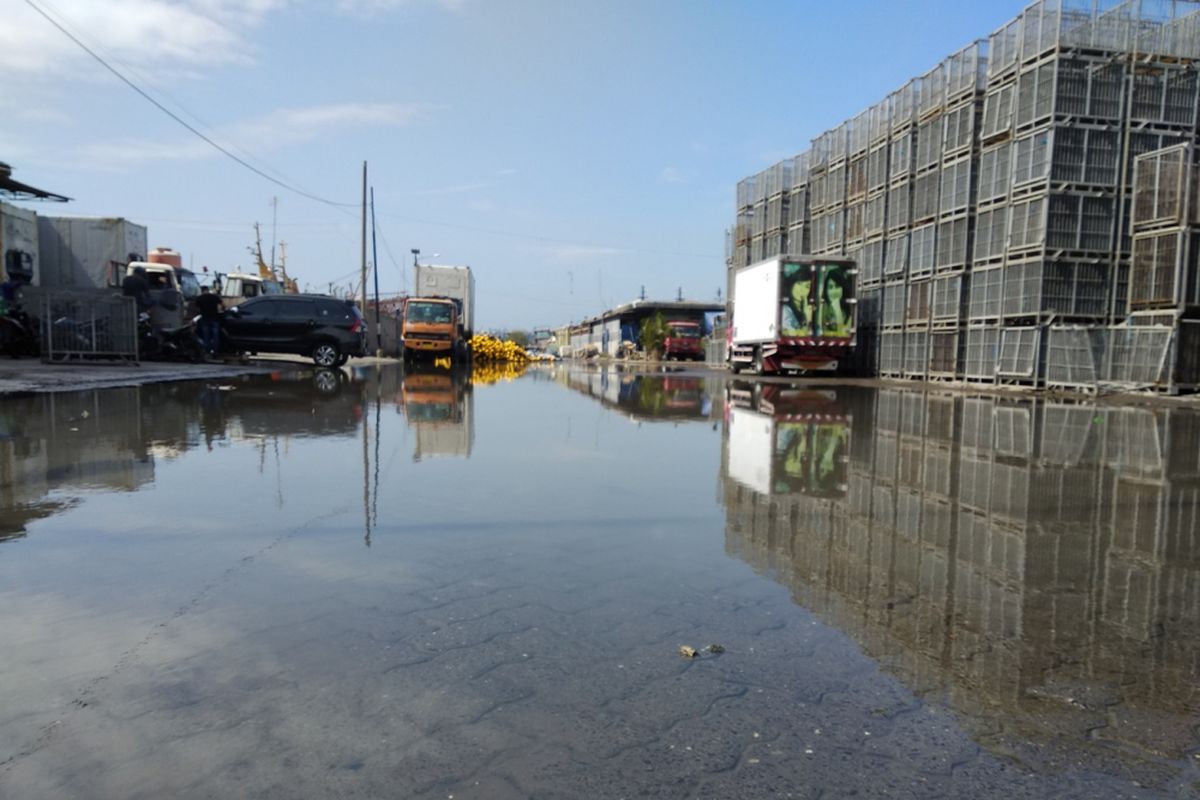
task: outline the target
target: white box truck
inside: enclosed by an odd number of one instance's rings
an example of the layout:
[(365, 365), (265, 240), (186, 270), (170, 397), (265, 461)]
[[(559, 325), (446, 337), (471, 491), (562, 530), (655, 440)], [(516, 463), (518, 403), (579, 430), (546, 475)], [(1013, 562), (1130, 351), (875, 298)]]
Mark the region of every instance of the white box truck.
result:
[(748, 368), (758, 374), (835, 370), (841, 360), (852, 354), (856, 344), (856, 266), (853, 260), (810, 256), (780, 256), (739, 269), (734, 276), (735, 292), (730, 326), (727, 359), (734, 373)]
[(58, 217), (38, 216), (38, 236), (41, 286), (51, 288), (104, 288), (120, 286), (127, 264), (136, 261), (144, 261), (148, 252), (146, 227), (122, 218), (96, 217)]
[(475, 284), (470, 266), (426, 265), (417, 264), (415, 268), (415, 286), (414, 295), (419, 298), (444, 298), (456, 301), (459, 308), (459, 320), (467, 341), (472, 337), (474, 328)]

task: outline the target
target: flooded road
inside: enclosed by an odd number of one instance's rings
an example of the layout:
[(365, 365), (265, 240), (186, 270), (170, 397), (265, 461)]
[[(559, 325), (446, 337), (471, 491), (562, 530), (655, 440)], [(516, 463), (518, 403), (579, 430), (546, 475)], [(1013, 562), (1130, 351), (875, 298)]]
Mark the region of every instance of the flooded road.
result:
[(600, 368), (478, 373), (475, 382), (377, 367), (348, 373), (310, 372), (0, 400), (0, 798), (320, 797), (541, 798), (993, 797), (1185, 798), (1200, 792), (1200, 416), (1188, 410), (1117, 408), (860, 388), (798, 389), (682, 372), (646, 376)]

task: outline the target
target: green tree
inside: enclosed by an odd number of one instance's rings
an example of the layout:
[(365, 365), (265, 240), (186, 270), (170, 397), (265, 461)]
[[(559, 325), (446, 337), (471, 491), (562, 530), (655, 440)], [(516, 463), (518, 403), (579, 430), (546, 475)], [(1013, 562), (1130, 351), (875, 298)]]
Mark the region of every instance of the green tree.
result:
[(529, 334), (523, 330), (511, 330), (506, 333), (505, 338), (513, 342), (523, 348), (527, 348), (530, 340)]
[(667, 324), (661, 312), (655, 312), (655, 314), (643, 321), (640, 332), (640, 343), (643, 351), (652, 357), (656, 358), (661, 356), (668, 330)]

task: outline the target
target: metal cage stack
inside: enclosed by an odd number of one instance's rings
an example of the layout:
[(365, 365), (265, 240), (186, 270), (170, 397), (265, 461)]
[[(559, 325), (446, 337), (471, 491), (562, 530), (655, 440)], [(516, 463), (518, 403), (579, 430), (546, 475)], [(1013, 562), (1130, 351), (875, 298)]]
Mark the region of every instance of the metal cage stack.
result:
[[(1112, 359), (1132, 364), (1149, 349), (1132, 333), (1129, 346), (1116, 347), (1118, 336), (1091, 332), (1116, 327), (1168, 328), (1173, 343), (1164, 363), (1177, 363), (1192, 332), (1190, 308), (1200, 309), (1200, 285), (1188, 285), (1200, 248), (1195, 221), (1135, 207), (1135, 180), (1141, 193), (1167, 191), (1169, 182), (1147, 172), (1166, 157), (1188, 159), (1194, 171), (1200, 89), (1200, 0), (1038, 0), (988, 37), (963, 48), (867, 110), (816, 138), (806, 161), (811, 253), (855, 257), (860, 265), (860, 327), (878, 347), (878, 374), (888, 377), (1047, 386), (1094, 386), (1106, 380), (1124, 381)], [(740, 241), (754, 241), (754, 198), (762, 175), (739, 183), (734, 263)], [(788, 238), (791, 253), (801, 240)]]

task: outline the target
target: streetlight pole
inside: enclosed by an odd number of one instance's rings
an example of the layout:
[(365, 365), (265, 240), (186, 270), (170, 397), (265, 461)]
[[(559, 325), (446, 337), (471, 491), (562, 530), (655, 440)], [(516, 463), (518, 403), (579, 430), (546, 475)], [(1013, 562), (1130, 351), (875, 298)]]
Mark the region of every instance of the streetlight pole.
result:
[(382, 350), (383, 341), (380, 317), (380, 304), (378, 270), (378, 262), (376, 238), (376, 223), (373, 186), (370, 190), (371, 232), (372, 259), (374, 286), (376, 349), (377, 353)]

